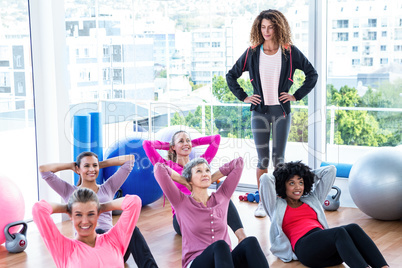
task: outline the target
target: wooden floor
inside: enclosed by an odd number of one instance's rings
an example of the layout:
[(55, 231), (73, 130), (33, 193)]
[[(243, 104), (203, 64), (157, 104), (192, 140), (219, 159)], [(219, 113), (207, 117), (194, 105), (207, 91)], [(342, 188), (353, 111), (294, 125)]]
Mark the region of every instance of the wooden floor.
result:
[[(181, 237), (176, 234), (172, 226), (172, 217), (169, 203), (163, 208), (163, 200), (161, 199), (143, 208), (139, 219), (138, 226), (146, 239), (160, 268), (177, 268), (181, 267)], [(341, 207), (338, 211), (326, 213), (330, 227), (342, 225), (350, 223), (358, 223), (369, 235), (377, 245), (391, 267), (402, 267), (402, 221), (381, 221), (375, 220), (367, 216), (358, 209)], [(43, 242), (38, 232), (34, 223), (29, 223), (27, 238), (28, 238), (28, 247), (24, 252), (17, 254), (12, 254), (8, 253), (3, 244), (0, 248), (0, 267), (27, 268), (50, 267), (55, 267), (54, 263)], [(238, 210), (244, 225), (247, 235), (254, 236), (258, 239), (271, 267), (305, 267), (298, 262), (284, 263), (271, 254), (269, 250), (270, 246), (268, 235), (270, 222), (268, 217), (261, 219), (254, 218), (253, 213), (258, 204), (238, 201), (238, 197), (240, 193), (236, 192), (232, 199)], [(72, 238), (72, 223), (68, 221), (58, 224), (63, 234)], [(231, 231), (230, 234), (233, 247), (237, 245), (237, 239)], [(125, 267), (136, 267), (136, 266), (131, 256)], [(337, 267), (348, 267), (345, 265), (341, 265)]]

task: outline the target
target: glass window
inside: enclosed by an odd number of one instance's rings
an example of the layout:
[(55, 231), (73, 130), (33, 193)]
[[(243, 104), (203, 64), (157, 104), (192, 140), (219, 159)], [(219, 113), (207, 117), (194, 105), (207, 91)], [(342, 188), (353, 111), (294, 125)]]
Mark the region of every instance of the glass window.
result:
[(363, 61), (363, 65), (366, 66), (373, 66), (373, 58), (364, 58)]
[(352, 46), (352, 51), (354, 52), (358, 52), (358, 46)]
[(349, 20), (337, 20), (337, 28), (348, 28)]
[(377, 32), (368, 32), (368, 38), (366, 39), (371, 40), (377, 40)]
[[(28, 11), (28, 5), (27, 1), (17, 0), (15, 1), (3, 1), (0, 11), (0, 110), (0, 146), (1, 150), (0, 157), (1, 168), (0, 173), (15, 183), (23, 195), (25, 204), (25, 212), (24, 219), (28, 219), (32, 218), (31, 209), (33, 205), (38, 199), (38, 188), (36, 148), (34, 114), (33, 95), (30, 35)], [(5, 217), (8, 215), (3, 215), (0, 217)]]
[(336, 41), (347, 41), (349, 40), (348, 35), (349, 37), (349, 33), (337, 33), (336, 36)]
[[(328, 21), (337, 20), (341, 15), (343, 20), (352, 20), (355, 31), (361, 32), (360, 36), (344, 42), (351, 42), (352, 49), (346, 54), (330, 53), (339, 50), (342, 46), (333, 36), (334, 30), (328, 26), (327, 60), (328, 64), (327, 73), (327, 131), (327, 161), (346, 163), (353, 163), (370, 151), (383, 147), (393, 147), (401, 144), (400, 126), (402, 118), (400, 110), (402, 104), (401, 91), (396, 89), (402, 87), (401, 80), (395, 78), (401, 67), (401, 59), (402, 43), (398, 40), (399, 18), (396, 11), (391, 8), (397, 6), (400, 1), (392, 0), (386, 2), (387, 7), (379, 13), (373, 1), (358, 1), (348, 0), (343, 4), (351, 6), (360, 6), (360, 12), (346, 13), (337, 12), (339, 4), (337, 0), (328, 0)], [(381, 45), (370, 41), (378, 39), (377, 32), (373, 29), (381, 25)], [(356, 44), (361, 44), (360, 54), (351, 54), (357, 52), (353, 49)], [(391, 51), (387, 47), (385, 43), (391, 45)], [(369, 5), (373, 7), (371, 11)], [(385, 55), (383, 51), (388, 51)]]
[(402, 29), (395, 29), (395, 34), (394, 39), (397, 40), (402, 40)]
[(352, 59), (352, 64), (353, 66), (358, 65), (360, 65), (360, 59)]
[(377, 27), (377, 19), (368, 19), (368, 26), (371, 27)]
[(353, 19), (353, 28), (359, 28), (359, 19)]
[(354, 32), (353, 35), (354, 38), (358, 38), (359, 36), (359, 32)]
[(381, 27), (387, 27), (388, 26), (388, 22), (387, 18), (382, 18), (381, 21)]

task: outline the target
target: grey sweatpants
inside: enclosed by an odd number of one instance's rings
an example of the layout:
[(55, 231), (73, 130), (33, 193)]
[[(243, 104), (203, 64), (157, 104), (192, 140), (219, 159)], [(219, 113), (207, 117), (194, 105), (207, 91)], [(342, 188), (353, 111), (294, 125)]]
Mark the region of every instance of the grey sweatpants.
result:
[(273, 165), (275, 166), (279, 163), (284, 162), (284, 156), (291, 123), (291, 114), (284, 115), (282, 108), (279, 106), (270, 106), (270, 113), (266, 114), (260, 113), (256, 111), (252, 111), (251, 120), (251, 126), (255, 144), (256, 146), (258, 157), (258, 163), (257, 167), (260, 169), (267, 169), (269, 164), (270, 152), (269, 143), (272, 131), (272, 155)]

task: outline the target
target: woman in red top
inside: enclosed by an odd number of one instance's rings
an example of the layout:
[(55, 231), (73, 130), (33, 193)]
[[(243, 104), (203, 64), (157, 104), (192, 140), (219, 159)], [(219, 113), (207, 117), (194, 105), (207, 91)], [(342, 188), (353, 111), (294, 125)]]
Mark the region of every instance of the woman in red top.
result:
[[(338, 265), (344, 262), (351, 267), (389, 267), (375, 244), (362, 228), (355, 224), (349, 224), (344, 226), (329, 228), (322, 208), (323, 198), (327, 196), (335, 178), (335, 168), (331, 166), (311, 171), (309, 167), (300, 162), (281, 163), (277, 165), (272, 175), (262, 175), (261, 180), (261, 196), (264, 206), (271, 218), (271, 228), (284, 231), (277, 236), (282, 237), (284, 233), (289, 240), (281, 242), (280, 248), (270, 248), (278, 255), (286, 251), (290, 246), (299, 261), (304, 265), (310, 267), (324, 267)], [(275, 187), (277, 197), (273, 196), (271, 187)]]

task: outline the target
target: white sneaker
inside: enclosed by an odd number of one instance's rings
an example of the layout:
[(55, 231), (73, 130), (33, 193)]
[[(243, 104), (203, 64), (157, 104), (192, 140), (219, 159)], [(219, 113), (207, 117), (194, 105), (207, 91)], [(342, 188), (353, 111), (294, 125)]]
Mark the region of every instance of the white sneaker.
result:
[(260, 201), (257, 208), (254, 213), (255, 218), (256, 217), (260, 217), (262, 218), (267, 216), (267, 215), (263, 206), (262, 202)]

